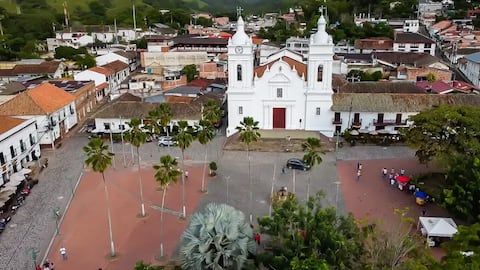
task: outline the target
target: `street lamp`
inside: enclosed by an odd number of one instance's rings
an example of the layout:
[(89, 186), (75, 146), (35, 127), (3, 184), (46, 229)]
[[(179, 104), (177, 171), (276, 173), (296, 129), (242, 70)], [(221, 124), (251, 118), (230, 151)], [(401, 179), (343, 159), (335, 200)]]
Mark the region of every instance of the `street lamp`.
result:
[(57, 207), (53, 209), (52, 210), (54, 220), (55, 218), (56, 226), (56, 235), (59, 235), (60, 234), (59, 227), (59, 221), (61, 217), (61, 214), (60, 209), (61, 208)]
[(229, 188), (229, 184), (230, 176), (225, 176), (224, 178), (226, 182), (226, 202), (224, 203), (228, 204), (228, 201), (229, 197), (228, 199)]

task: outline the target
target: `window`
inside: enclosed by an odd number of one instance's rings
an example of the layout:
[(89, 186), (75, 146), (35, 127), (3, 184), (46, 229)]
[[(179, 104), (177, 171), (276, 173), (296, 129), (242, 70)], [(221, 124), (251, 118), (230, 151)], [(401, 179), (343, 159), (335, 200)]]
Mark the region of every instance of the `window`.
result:
[(10, 150), (11, 156), (12, 158), (16, 156), (16, 152), (14, 148), (14, 146), (10, 146)]
[(323, 81), (323, 65), (319, 65), (318, 67), (317, 74), (317, 81), (319, 82)]
[(284, 89), (280, 88), (275, 89), (277, 90), (277, 94), (276, 92), (277, 98), (282, 98), (283, 96), (283, 90)]
[(316, 109), (316, 114), (317, 116), (321, 114), (321, 109), (322, 108), (318, 107)]
[(106, 130), (110, 130), (110, 123), (104, 123), (104, 129)]
[(237, 65), (237, 81), (242, 81), (242, 67), (241, 65)]
[(35, 143), (35, 138), (33, 134), (29, 134), (30, 145), (33, 146)]
[(73, 115), (74, 113), (74, 109), (72, 105), (70, 105), (69, 109), (70, 107), (70, 114)]
[(125, 125), (124, 124), (120, 124), (119, 127), (120, 130), (125, 130)]
[(426, 43), (428, 44), (424, 44), (424, 48), (431, 48), (431, 45), (433, 44)]
[(3, 165), (6, 163), (6, 162), (3, 152), (0, 152), (0, 164)]
[(26, 146), (22, 139), (20, 141), (20, 147), (22, 154), (25, 150), (26, 152)]
[(240, 106), (238, 108), (238, 112), (241, 116), (243, 113), (243, 108), (244, 107)]

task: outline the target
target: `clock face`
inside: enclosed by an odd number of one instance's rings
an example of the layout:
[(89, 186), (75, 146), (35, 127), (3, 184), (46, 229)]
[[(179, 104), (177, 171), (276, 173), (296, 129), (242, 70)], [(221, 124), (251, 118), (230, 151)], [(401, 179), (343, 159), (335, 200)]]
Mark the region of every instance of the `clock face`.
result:
[(235, 52), (238, 54), (241, 54), (243, 51), (243, 47), (239, 47), (241, 46), (235, 48)]

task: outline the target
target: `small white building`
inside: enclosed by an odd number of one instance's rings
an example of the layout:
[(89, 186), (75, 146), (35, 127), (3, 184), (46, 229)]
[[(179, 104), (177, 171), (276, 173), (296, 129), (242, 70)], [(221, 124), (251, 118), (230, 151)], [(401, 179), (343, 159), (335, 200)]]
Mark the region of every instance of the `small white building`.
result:
[(419, 20), (413, 19), (405, 19), (403, 25), (403, 31), (406, 32), (417, 33), (419, 30), (420, 24)]
[(10, 175), (19, 171), (26, 166), (26, 163), (30, 161), (37, 160), (41, 154), (40, 147), (38, 143), (38, 136), (35, 119), (25, 119), (8, 116), (0, 116), (0, 179), (0, 186), (9, 181)]
[(425, 53), (429, 54), (433, 56), (435, 55), (436, 43), (431, 39), (425, 36), (418, 33), (396, 32), (393, 45), (393, 52), (406, 52), (421, 53)]
[(0, 115), (9, 116), (14, 116), (26, 119), (35, 119), (36, 124), (39, 137), (39, 141), (43, 148), (53, 146), (67, 134), (77, 123), (77, 116), (75, 106), (75, 96), (49, 83), (43, 83), (34, 88), (25, 91), (0, 106)]
[(471, 54), (465, 56), (465, 57), (458, 60), (458, 67), (461, 72), (477, 87), (480, 87), (480, 52), (475, 53)]
[(117, 51), (112, 52), (99, 56), (95, 58), (97, 66), (100, 66), (105, 65), (111, 63), (115, 61), (120, 61), (130, 66), (130, 71), (132, 71), (136, 70), (138, 66), (137, 64), (137, 60), (136, 53), (132, 51), (126, 52), (128, 51), (119, 50)]
[(302, 55), (286, 50), (282, 50), (268, 58), (265, 65), (254, 67), (254, 55), (252, 39), (244, 32), (244, 23), (242, 18), (238, 18), (236, 34), (228, 41), (228, 61), (229, 83), (227, 92), (228, 98), (228, 118), (227, 137), (236, 133), (236, 128), (244, 117), (251, 117), (258, 121), (260, 129), (294, 129), (318, 131), (328, 136), (332, 136), (334, 131), (331, 121), (332, 94), (333, 42), (332, 38), (326, 31), (326, 21), (322, 15), (318, 21), (318, 32), (312, 35), (309, 42), (308, 62), (304, 63)]
[(130, 74), (130, 66), (122, 61), (117, 60), (113, 61), (113, 62), (85, 70), (74, 75), (75, 80), (82, 81), (95, 81), (96, 90), (102, 93), (101, 95), (97, 95), (97, 100), (99, 101), (108, 95), (117, 94), (122, 82), (127, 79)]

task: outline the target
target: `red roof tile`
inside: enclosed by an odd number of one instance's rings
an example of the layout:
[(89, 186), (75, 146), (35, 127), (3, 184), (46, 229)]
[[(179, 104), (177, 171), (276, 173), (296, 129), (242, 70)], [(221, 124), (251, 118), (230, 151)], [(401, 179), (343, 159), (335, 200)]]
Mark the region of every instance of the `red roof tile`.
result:
[(0, 134), (2, 134), (8, 131), (26, 121), (27, 120), (23, 119), (7, 116), (0, 116), (0, 124), (1, 122), (0, 129)]
[(109, 76), (113, 74), (113, 72), (107, 69), (100, 67), (93, 67), (88, 70), (99, 73), (104, 75)]
[(300, 77), (305, 76), (305, 81), (307, 78), (307, 68), (306, 64), (297, 61), (289, 57), (285, 56), (281, 58), (273, 61), (265, 65), (257, 67), (254, 70), (254, 74), (257, 74), (258, 77), (262, 77), (266, 69), (271, 67), (274, 63), (280, 60), (280, 59), (288, 64), (293, 70), (294, 66), (297, 72), (297, 73)]

